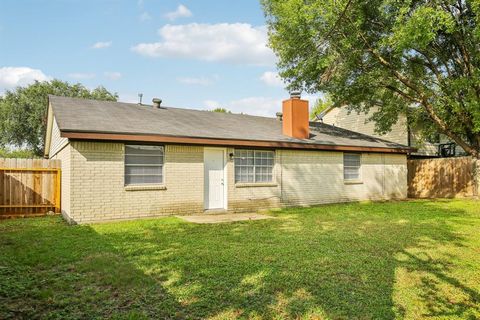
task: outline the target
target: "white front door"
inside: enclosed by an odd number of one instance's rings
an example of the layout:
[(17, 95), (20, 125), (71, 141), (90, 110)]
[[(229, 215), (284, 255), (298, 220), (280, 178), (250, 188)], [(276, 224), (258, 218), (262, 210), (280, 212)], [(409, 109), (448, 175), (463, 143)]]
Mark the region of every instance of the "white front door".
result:
[(225, 164), (224, 157), (224, 149), (213, 149), (205, 148), (204, 154), (205, 178), (205, 209), (220, 209), (224, 208), (225, 189), (224, 186), (224, 168)]

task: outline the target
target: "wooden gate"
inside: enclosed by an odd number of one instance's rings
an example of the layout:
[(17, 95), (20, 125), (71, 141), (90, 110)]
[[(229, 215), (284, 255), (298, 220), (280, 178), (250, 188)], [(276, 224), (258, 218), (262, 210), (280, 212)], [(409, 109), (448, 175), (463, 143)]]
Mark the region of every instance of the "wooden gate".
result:
[(408, 160), (408, 196), (412, 198), (442, 198), (465, 197), (475, 196), (477, 192), (475, 189), (474, 176), (475, 169), (474, 162), (471, 157), (459, 157), (457, 158), (425, 159), (421, 160)]
[(60, 160), (26, 159), (4, 159), (0, 158), (0, 218), (32, 216), (44, 215), (49, 212), (60, 213), (60, 181), (61, 177), (60, 166)]

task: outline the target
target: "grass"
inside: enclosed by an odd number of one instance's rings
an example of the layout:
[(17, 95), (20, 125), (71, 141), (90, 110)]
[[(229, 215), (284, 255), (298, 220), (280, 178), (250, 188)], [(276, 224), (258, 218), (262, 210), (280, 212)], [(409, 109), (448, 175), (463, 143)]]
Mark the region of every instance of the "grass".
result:
[(246, 319), (423, 319), (480, 319), (480, 202), (472, 200), (445, 200), (327, 205), (303, 209), (290, 209), (272, 213), (278, 219), (215, 225), (197, 225), (170, 218), (80, 226), (68, 226), (58, 217), (0, 221), (0, 318), (51, 319), (105, 318), (122, 319), (166, 318), (171, 319)]

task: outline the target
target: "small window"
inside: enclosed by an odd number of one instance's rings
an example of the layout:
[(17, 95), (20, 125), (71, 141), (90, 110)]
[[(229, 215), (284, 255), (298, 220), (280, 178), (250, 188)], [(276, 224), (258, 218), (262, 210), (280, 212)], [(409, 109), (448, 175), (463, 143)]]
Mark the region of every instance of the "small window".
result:
[(273, 180), (274, 153), (273, 151), (255, 150), (235, 150), (235, 182), (243, 183), (272, 182)]
[(344, 162), (344, 180), (360, 180), (361, 157), (361, 155), (359, 154), (344, 154), (343, 158)]
[(125, 185), (134, 185), (157, 184), (163, 183), (164, 146), (127, 145), (125, 145)]

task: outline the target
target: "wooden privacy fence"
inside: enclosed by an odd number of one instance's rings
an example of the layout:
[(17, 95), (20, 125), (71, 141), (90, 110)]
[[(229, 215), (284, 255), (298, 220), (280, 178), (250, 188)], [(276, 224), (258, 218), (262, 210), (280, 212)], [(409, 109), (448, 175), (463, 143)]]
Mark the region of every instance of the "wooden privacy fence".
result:
[(465, 197), (477, 196), (477, 192), (475, 184), (475, 163), (471, 157), (459, 157), (457, 158), (425, 159), (421, 160), (408, 160), (408, 196), (412, 198), (442, 198)]
[(60, 213), (60, 181), (61, 177), (60, 166), (60, 160), (28, 159), (4, 159), (0, 158), (0, 218), (44, 215), (48, 212)]

